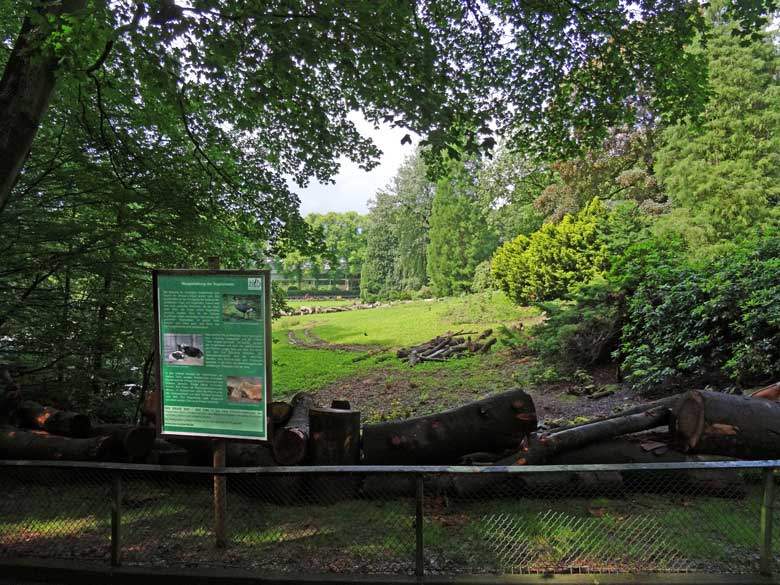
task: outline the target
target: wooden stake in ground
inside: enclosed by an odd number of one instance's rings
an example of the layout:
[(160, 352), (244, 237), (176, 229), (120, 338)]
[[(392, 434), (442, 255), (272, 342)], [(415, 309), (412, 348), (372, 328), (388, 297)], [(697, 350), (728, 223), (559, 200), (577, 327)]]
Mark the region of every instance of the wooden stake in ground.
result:
[[(225, 527), (227, 489), (225, 476), (214, 474), (214, 503), (215, 525), (215, 537), (217, 549), (226, 547), (226, 525)], [(215, 439), (213, 443), (213, 469), (224, 468), (226, 461), (226, 441), (223, 439)], [(220, 261), (219, 257), (213, 256), (208, 258), (208, 269), (216, 271), (220, 269)]]

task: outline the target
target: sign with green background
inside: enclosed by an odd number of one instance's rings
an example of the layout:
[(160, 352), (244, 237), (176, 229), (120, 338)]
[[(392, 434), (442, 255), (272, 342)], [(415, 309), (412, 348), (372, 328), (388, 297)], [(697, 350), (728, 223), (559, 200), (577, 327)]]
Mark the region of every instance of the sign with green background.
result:
[(161, 434), (266, 440), (267, 436), (266, 421), (267, 403), (270, 399), (269, 356), (268, 273), (243, 271), (154, 271), (158, 335), (161, 400)]

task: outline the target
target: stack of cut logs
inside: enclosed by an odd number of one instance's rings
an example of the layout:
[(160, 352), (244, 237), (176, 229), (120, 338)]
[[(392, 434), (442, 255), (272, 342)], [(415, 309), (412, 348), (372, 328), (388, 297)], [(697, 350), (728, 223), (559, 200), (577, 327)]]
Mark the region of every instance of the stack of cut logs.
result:
[(419, 363), (426, 362), (443, 362), (452, 357), (467, 353), (474, 354), (486, 354), (496, 342), (492, 329), (488, 329), (480, 333), (474, 340), (469, 336), (478, 334), (477, 332), (459, 331), (454, 333), (449, 332), (418, 345), (412, 347), (399, 349), (396, 354), (399, 359), (408, 361), (409, 366), (413, 367)]
[[(269, 415), (275, 432), (268, 444), (228, 441), (227, 462), (229, 466), (317, 465), (523, 465), (675, 462), (738, 459), (779, 459), (780, 451), (780, 382), (748, 397), (696, 390), (625, 410), (618, 414), (581, 424), (539, 431), (533, 398), (520, 389), (509, 390), (457, 408), (425, 416), (361, 426), (360, 415), (345, 401), (335, 401), (328, 407), (318, 406), (311, 394), (299, 393), (289, 402), (269, 403)], [(4, 412), (0, 432), (0, 459), (41, 459), (127, 461), (166, 464), (211, 464), (211, 442), (205, 439), (156, 439), (153, 427), (93, 424), (87, 417), (23, 400)], [(494, 484), (498, 475), (481, 473), (478, 477), (438, 487), (464, 493)], [(709, 473), (705, 487), (735, 491), (735, 475)], [(598, 476), (611, 486), (623, 486), (630, 478), (617, 471)], [(673, 481), (700, 482), (702, 478), (691, 472), (680, 472)], [(532, 490), (532, 478), (545, 475), (522, 474), (525, 487)], [(585, 481), (573, 472), (564, 478), (567, 483)]]

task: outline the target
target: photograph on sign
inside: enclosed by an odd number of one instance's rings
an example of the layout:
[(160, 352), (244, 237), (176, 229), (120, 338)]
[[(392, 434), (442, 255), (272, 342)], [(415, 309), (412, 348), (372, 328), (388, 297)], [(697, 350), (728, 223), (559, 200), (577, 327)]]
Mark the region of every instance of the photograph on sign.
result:
[(154, 277), (161, 398), (161, 436), (179, 435), (224, 438), (267, 440), (267, 404), (270, 399), (270, 359), (267, 273), (240, 271), (201, 271), (172, 270), (155, 272)]

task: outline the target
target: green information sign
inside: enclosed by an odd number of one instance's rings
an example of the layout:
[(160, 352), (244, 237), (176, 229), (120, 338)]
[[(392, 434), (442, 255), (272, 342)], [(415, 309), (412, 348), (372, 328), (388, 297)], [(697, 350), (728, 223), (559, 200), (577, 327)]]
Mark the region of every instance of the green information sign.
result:
[(160, 403), (160, 434), (166, 436), (174, 435), (263, 440), (267, 439), (267, 405), (270, 400), (270, 277), (268, 271), (222, 271), (160, 270), (154, 272), (154, 285), (159, 357)]

